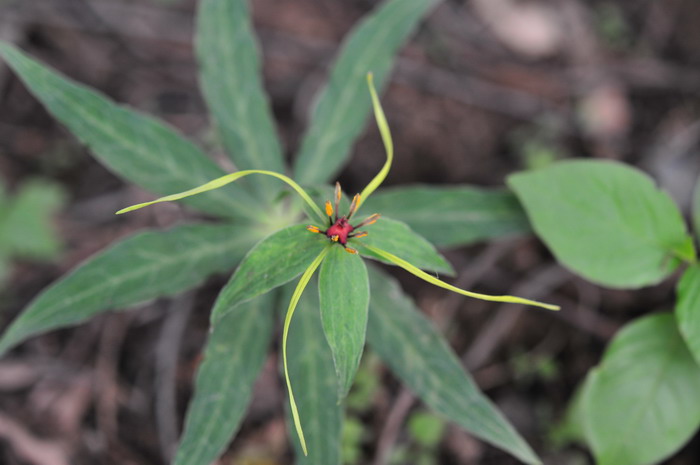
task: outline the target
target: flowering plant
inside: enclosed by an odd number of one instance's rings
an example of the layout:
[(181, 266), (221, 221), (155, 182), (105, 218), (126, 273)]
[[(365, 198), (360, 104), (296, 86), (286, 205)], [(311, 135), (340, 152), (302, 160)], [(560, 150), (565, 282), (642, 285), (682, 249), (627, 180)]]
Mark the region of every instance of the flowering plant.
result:
[[(299, 464), (336, 465), (341, 462), (343, 399), (351, 385), (365, 342), (429, 408), (489, 443), (532, 465), (541, 461), (489, 399), (482, 394), (444, 338), (389, 273), (363, 261), (363, 257), (398, 266), (431, 283), (462, 294), (488, 300), (550, 306), (518, 297), (481, 295), (454, 287), (435, 276), (453, 274), (452, 268), (432, 244), (447, 247), (529, 231), (528, 221), (511, 193), (464, 186), (449, 187), (416, 186), (377, 190), (390, 170), (394, 153), (389, 130), (372, 84), (369, 98), (363, 81), (365, 70), (372, 70), (378, 86), (386, 81), (395, 52), (434, 4), (434, 0), (386, 0), (351, 32), (330, 72), (329, 82), (320, 92), (292, 167), (287, 168), (260, 78), (260, 61), (246, 0), (200, 0), (198, 12), (196, 51), (200, 62), (202, 90), (221, 141), (221, 151), (240, 170), (228, 175), (198, 147), (162, 121), (124, 106), (51, 70), (8, 43), (0, 42), (0, 55), (52, 115), (89, 147), (94, 157), (120, 178), (160, 195), (178, 192), (156, 201), (178, 200), (217, 221), (196, 221), (160, 231), (146, 231), (129, 236), (85, 261), (34, 298), (0, 336), (0, 355), (33, 336), (78, 324), (107, 311), (125, 309), (159, 298), (169, 298), (192, 288), (211, 275), (237, 269), (218, 296), (211, 313), (211, 330), (198, 369), (181, 439), (172, 460), (175, 465), (207, 465), (220, 456), (240, 426), (257, 377), (267, 357), (278, 309), (284, 311), (282, 346), (283, 370), (290, 396), (289, 423), (301, 440), (293, 442)], [(383, 167), (351, 205), (338, 187), (334, 191), (325, 184), (337, 174), (373, 107), (388, 157)], [(303, 202), (279, 189), (278, 179), (290, 186)], [(354, 218), (364, 210), (382, 213), (356, 223)], [(255, 182), (232, 182), (252, 174), (264, 175)], [(318, 293), (302, 291), (317, 278)], [(299, 224), (304, 211), (310, 220)], [(154, 202), (123, 209), (129, 211)], [(327, 197), (325, 212), (319, 207)]]
[[(334, 203), (329, 200), (325, 202), (325, 217), (306, 191), (293, 180), (283, 174), (265, 170), (245, 170), (225, 175), (192, 189), (128, 207), (116, 212), (121, 214), (157, 203), (178, 200), (219, 188), (251, 174), (272, 176), (285, 182), (297, 192), (314, 214), (310, 219), (319, 222), (306, 227), (308, 232), (325, 235), (328, 239), (327, 243), (317, 242), (318, 253), (300, 277), (289, 304), (284, 323), (282, 348), (284, 371), (294, 423), (304, 454), (309, 454), (292, 389), (287, 360), (287, 341), (290, 324), (300, 297), (314, 273), (326, 260), (331, 252), (335, 252), (328, 260), (330, 270), (323, 274), (319, 283), (320, 308), (324, 331), (332, 353), (339, 384), (339, 390), (341, 397), (347, 394), (358, 366), (364, 346), (369, 300), (369, 288), (366, 269), (359, 259), (338, 252), (340, 246), (351, 255), (364, 255), (394, 264), (430, 283), (463, 295), (489, 301), (517, 303), (541, 307), (551, 310), (559, 310), (558, 306), (510, 295), (496, 296), (477, 293), (455, 287), (425, 272), (404, 258), (401, 249), (394, 251), (391, 242), (385, 243), (385, 248), (364, 244), (359, 239), (369, 236), (367, 231), (359, 231), (360, 227), (373, 225), (380, 218), (380, 214), (374, 213), (354, 226), (349, 222), (362, 204), (383, 182), (390, 170), (393, 159), (393, 144), (386, 118), (376, 93), (371, 72), (367, 79), (376, 121), (381, 134), (386, 152), (386, 162), (380, 171), (364, 189), (361, 193), (354, 196), (346, 215), (338, 216), (343, 195), (339, 182), (335, 184)], [(261, 244), (246, 257), (231, 281), (235, 287), (237, 276), (241, 276), (249, 263), (257, 261), (257, 255), (262, 253)], [(251, 299), (263, 292), (242, 294), (237, 300), (229, 302), (230, 307)], [(268, 291), (284, 283), (277, 281), (261, 284), (261, 289)], [(277, 262), (272, 256), (268, 262), (277, 269), (285, 267), (284, 261)], [(226, 315), (225, 310), (214, 314), (213, 324)], [(338, 301), (347, 299), (351, 304), (339, 306)], [(325, 296), (323, 292), (339, 294), (335, 296)], [(324, 278), (332, 283), (324, 284)]]

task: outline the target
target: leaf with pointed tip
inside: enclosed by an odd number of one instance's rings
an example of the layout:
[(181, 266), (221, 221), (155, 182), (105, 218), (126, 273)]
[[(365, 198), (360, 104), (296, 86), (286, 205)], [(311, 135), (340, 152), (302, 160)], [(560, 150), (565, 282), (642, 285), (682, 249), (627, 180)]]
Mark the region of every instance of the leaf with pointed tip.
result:
[[(161, 194), (169, 194), (192, 188), (225, 174), (215, 163), (210, 160), (192, 143), (158, 120), (112, 102), (102, 94), (69, 80), (32, 59), (10, 44), (0, 42), (0, 54), (53, 116), (63, 123), (84, 143), (89, 146), (98, 160), (118, 175), (150, 191)], [(210, 214), (227, 217), (235, 216), (252, 217), (257, 214), (259, 202), (239, 186), (227, 187), (187, 201), (190, 205)]]
[(669, 275), (683, 260), (694, 260), (695, 254), (692, 238), (688, 236), (683, 218), (670, 196), (656, 187), (652, 179), (640, 171), (618, 162), (595, 160), (570, 160), (556, 163), (535, 171), (516, 174), (508, 178), (508, 183), (521, 200), (537, 234), (552, 251), (560, 262), (585, 278), (603, 285), (620, 288), (634, 288), (657, 283)]
[[(297, 465), (340, 465), (341, 437), (343, 410), (337, 396), (338, 384), (330, 349), (325, 340), (318, 310), (319, 306), (318, 293), (309, 289), (301, 295), (296, 314), (290, 326), (288, 341), (288, 366), (290, 379), (301, 388), (294, 394), (308, 448), (308, 457), (304, 455), (299, 441), (292, 440), (295, 451)], [(290, 409), (287, 407), (287, 425), (291, 435), (294, 430), (294, 425)], [(287, 286), (285, 302), (289, 300), (295, 286)], [(312, 280), (309, 287), (314, 288), (317, 280)]]
[(364, 349), (369, 297), (369, 284), (366, 267), (362, 259), (357, 255), (347, 253), (341, 246), (333, 246), (321, 266), (319, 277), (319, 293), (321, 318), (326, 339), (331, 349), (338, 380), (338, 391), (340, 399), (345, 397), (350, 389)]
[(376, 223), (360, 228), (369, 232), (366, 237), (351, 240), (350, 243), (364, 256), (379, 260), (389, 264), (393, 263), (374, 253), (367, 246), (378, 248), (389, 252), (411, 263), (419, 268), (441, 273), (450, 276), (454, 276), (454, 270), (447, 260), (425, 239), (413, 231), (404, 223), (382, 216)]
[(402, 291), (396, 280), (374, 267), (370, 267), (369, 274), (372, 290), (367, 338), (370, 345), (399, 378), (423, 400), (433, 410), (459, 425), (476, 436), (508, 452), (527, 464), (540, 464), (539, 459), (503, 416), (479, 390), (471, 378), (464, 370), (456, 356), (445, 340)]
[(483, 189), (470, 186), (445, 187), (441, 186), (414, 185), (403, 187), (394, 187), (383, 189), (375, 193), (363, 206), (364, 211), (380, 212), (394, 219), (405, 223), (416, 232), (438, 247), (447, 247), (472, 244), (479, 241), (528, 234), (532, 233), (528, 220), (520, 204), (513, 194), (504, 190)]
[(214, 324), (228, 313), (238, 304), (254, 298), (290, 281), (303, 273), (329, 242), (324, 235), (309, 232), (304, 225), (295, 225), (281, 230), (265, 238), (249, 251), (232, 277), (219, 295), (212, 312), (211, 320)]
[[(199, 5), (197, 26), (196, 47), (200, 65), (201, 83), (204, 95), (229, 155), (239, 170), (254, 169), (270, 170), (283, 173), (285, 169), (281, 149), (266, 96), (261, 83), (259, 50), (252, 30), (248, 2), (244, 0), (203, 0)], [(269, 201), (281, 188), (273, 180), (257, 179), (250, 187)]]
[(254, 383), (266, 357), (266, 352), (272, 333), (276, 293), (269, 293), (236, 307), (213, 327), (205, 348), (203, 361), (197, 371), (194, 395), (189, 405), (183, 435), (172, 465), (206, 465), (214, 462), (228, 444), (238, 428), (250, 400)]
[(119, 309), (161, 296), (174, 295), (195, 286), (209, 275), (233, 268), (256, 238), (248, 228), (226, 225), (188, 225), (174, 228), (164, 232), (146, 232), (135, 235), (90, 258), (76, 269), (42, 292), (11, 325), (0, 340), (0, 354), (30, 336), (50, 330), (77, 324), (99, 313), (114, 309)]
[(393, 63), (396, 52), (414, 30), (420, 19), (430, 11), (438, 2), (434, 0), (390, 0), (384, 2), (355, 28), (346, 40), (338, 57), (332, 68), (329, 80), (319, 96), (312, 115), (309, 129), (305, 135), (294, 168), (294, 177), (302, 184), (314, 184), (326, 182), (336, 174), (347, 158), (351, 146), (359, 134), (371, 108), (371, 100), (366, 90), (365, 79), (367, 73), (372, 72), (380, 90)]
[(607, 349), (600, 366), (590, 373), (592, 378), (583, 395), (586, 435), (599, 465), (644, 465), (659, 462), (676, 451), (694, 435), (700, 425), (700, 370), (684, 343), (671, 313), (647, 315), (632, 322), (617, 334)]

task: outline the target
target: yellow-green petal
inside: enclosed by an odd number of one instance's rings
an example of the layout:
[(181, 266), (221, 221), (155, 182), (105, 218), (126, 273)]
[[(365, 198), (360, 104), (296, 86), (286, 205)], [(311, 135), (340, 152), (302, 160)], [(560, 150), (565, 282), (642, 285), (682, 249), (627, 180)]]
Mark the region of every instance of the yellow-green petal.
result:
[(244, 170), (222, 176), (197, 187), (189, 190), (159, 198), (155, 200), (134, 205), (125, 208), (118, 211), (117, 214), (121, 214), (142, 208), (157, 203), (179, 200), (188, 197), (219, 188), (251, 174), (260, 174), (275, 177), (285, 182), (298, 193), (321, 219), (325, 218), (321, 211), (302, 187), (290, 178), (280, 173), (264, 170)]
[(360, 195), (360, 200), (357, 208), (378, 188), (387, 176), (392, 165), (394, 148), (390, 130), (384, 113), (373, 83), (373, 77), (372, 73), (368, 73), (367, 80), (372, 101), (375, 117), (383, 142), (387, 156), (385, 164), (380, 171), (365, 188)]
[(454, 292), (463, 295), (483, 300), (490, 301), (521, 304), (535, 306), (551, 310), (560, 310), (559, 306), (540, 302), (524, 298), (507, 295), (497, 296), (472, 292), (464, 290), (449, 284), (423, 271), (406, 261), (390, 253), (378, 248), (369, 246), (364, 246), (369, 250), (422, 279), (437, 286)]
[(297, 406), (294, 397), (288, 370), (286, 348), (289, 328), (295, 309), (304, 290), (314, 273), (330, 250), (330, 246), (324, 249), (311, 264), (303, 274), (298, 283), (291, 298), (285, 318), (283, 330), (283, 340), (282, 344), (284, 373), (289, 396), (291, 410), (294, 423), (304, 454), (308, 455), (306, 443), (301, 425)]

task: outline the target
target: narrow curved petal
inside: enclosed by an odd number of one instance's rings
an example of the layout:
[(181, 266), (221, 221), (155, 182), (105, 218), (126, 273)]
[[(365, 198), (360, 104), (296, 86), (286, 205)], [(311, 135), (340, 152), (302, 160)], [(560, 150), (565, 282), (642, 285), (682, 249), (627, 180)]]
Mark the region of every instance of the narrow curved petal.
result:
[(521, 304), (535, 306), (551, 310), (560, 310), (559, 306), (536, 301), (519, 297), (506, 295), (498, 296), (478, 293), (467, 291), (451, 285), (423, 271), (406, 261), (384, 250), (369, 246), (364, 246), (369, 250), (422, 279), (437, 286), (454, 292), (463, 295), (483, 300), (490, 301)]
[(308, 455), (306, 443), (301, 425), (297, 406), (294, 397), (288, 370), (286, 347), (289, 327), (296, 307), (303, 292), (315, 271), (319, 266), (329, 251), (331, 247), (326, 247), (309, 266), (300, 279), (290, 301), (288, 309), (285, 318), (283, 330), (283, 361), (286, 383), (288, 390), (290, 405), (294, 423), (304, 454)]
[(357, 206), (358, 210), (362, 202), (363, 202), (378, 188), (387, 176), (392, 165), (394, 148), (390, 130), (384, 113), (373, 83), (373, 78), (372, 73), (368, 73), (367, 79), (373, 106), (375, 117), (384, 145), (387, 157), (385, 164), (380, 171), (364, 189), (361, 193)]
[(282, 174), (273, 171), (261, 170), (243, 170), (220, 177), (192, 189), (178, 193), (162, 197), (155, 200), (133, 205), (120, 210), (115, 214), (121, 214), (142, 208), (157, 203), (178, 200), (222, 187), (250, 174), (260, 174), (274, 177), (279, 179), (286, 183), (296, 191), (309, 205), (319, 218), (324, 218), (323, 214), (303, 188), (290, 178)]

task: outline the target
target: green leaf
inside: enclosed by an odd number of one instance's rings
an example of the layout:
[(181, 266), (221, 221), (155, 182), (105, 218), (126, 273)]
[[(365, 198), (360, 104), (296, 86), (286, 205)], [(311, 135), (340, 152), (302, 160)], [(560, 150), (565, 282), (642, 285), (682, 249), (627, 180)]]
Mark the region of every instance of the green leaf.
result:
[(501, 190), (490, 190), (467, 186), (451, 187), (416, 186), (388, 188), (377, 191), (363, 206), (364, 211), (378, 212), (405, 223), (416, 232), (438, 247), (465, 245), (488, 239), (527, 234), (531, 231), (526, 215), (513, 193)]
[(256, 297), (292, 280), (303, 272), (314, 260), (329, 242), (325, 236), (308, 232), (304, 225), (296, 225), (281, 230), (265, 238), (249, 251), (232, 277), (219, 295), (214, 307), (211, 318), (213, 323), (217, 322), (233, 309), (238, 304)]
[[(226, 174), (195, 146), (172, 129), (157, 120), (113, 103), (103, 95), (64, 77), (33, 60), (9, 44), (0, 41), (0, 54), (22, 79), (31, 91), (46, 107), (49, 112), (64, 124), (84, 143), (89, 146), (99, 160), (116, 174), (150, 191), (161, 194), (169, 194), (189, 189)], [(187, 201), (191, 205), (205, 212), (216, 215), (230, 217), (234, 215), (252, 217), (257, 215), (259, 202), (238, 186), (227, 187)]]
[(476, 436), (508, 452), (528, 464), (540, 464), (539, 459), (503, 416), (478, 389), (469, 375), (465, 372), (458, 359), (445, 340), (403, 292), (395, 279), (370, 266), (369, 275), (372, 287), (367, 338), (370, 345), (392, 370), (400, 378), (434, 411), (464, 428)]
[(652, 180), (642, 172), (617, 162), (607, 161), (578, 160), (557, 163), (537, 171), (517, 174), (508, 178), (508, 184), (513, 188), (524, 205), (537, 234), (548, 246), (561, 263), (587, 279), (605, 286), (621, 288), (635, 288), (660, 282), (674, 270), (682, 260), (694, 259), (692, 240), (687, 235), (683, 219), (671, 198), (665, 193), (657, 189)]
[(362, 259), (358, 255), (347, 253), (341, 246), (333, 246), (321, 266), (319, 277), (319, 291), (321, 318), (326, 339), (331, 349), (338, 379), (338, 393), (341, 398), (346, 396), (351, 386), (361, 358), (364, 347), (369, 299), (369, 284), (366, 267)]
[(688, 268), (684, 273), (677, 287), (677, 302), (675, 311), (679, 329), (690, 351), (693, 355), (698, 363), (700, 363), (700, 265), (696, 264)]
[(388, 263), (393, 264), (369, 250), (366, 246), (376, 247), (389, 252), (409, 262), (419, 268), (445, 274), (449, 276), (454, 276), (454, 270), (447, 260), (438, 252), (433, 245), (410, 229), (406, 224), (386, 217), (382, 217), (375, 223), (359, 229), (368, 231), (368, 236), (349, 241), (362, 255)]
[(371, 100), (366, 88), (365, 74), (372, 72), (380, 90), (394, 61), (395, 53), (415, 28), (419, 20), (437, 4), (437, 0), (388, 0), (358, 25), (346, 40), (330, 74), (329, 82), (320, 94), (311, 118), (310, 126), (303, 140), (295, 165), (294, 178), (302, 184), (315, 184), (328, 181), (336, 174), (347, 158), (351, 145), (360, 133), (371, 107)]
[(700, 176), (696, 183), (693, 195), (692, 206), (692, 218), (695, 235), (698, 241), (700, 241)]
[(266, 352), (272, 333), (276, 294), (269, 293), (237, 307), (213, 327), (205, 349), (203, 363), (198, 367), (194, 396), (189, 405), (183, 435), (174, 460), (174, 465), (205, 465), (214, 462), (225, 448), (239, 427), (251, 397), (253, 385), (266, 357)]
[(600, 366), (596, 369), (584, 399), (584, 408), (587, 424), (586, 432), (599, 465), (643, 465), (657, 463), (678, 450), (695, 432), (700, 424), (700, 369), (696, 364), (681, 338), (672, 314), (655, 314), (638, 319), (625, 327), (614, 339), (606, 351)]
[(114, 309), (119, 309), (161, 296), (174, 295), (195, 286), (210, 274), (230, 269), (237, 263), (254, 240), (248, 229), (236, 226), (204, 225), (180, 226), (165, 232), (148, 232), (135, 235), (94, 256), (41, 293), (12, 324), (0, 340), (0, 354), (28, 337), (53, 329), (74, 325), (86, 320), (99, 313)]
[[(252, 30), (248, 2), (244, 0), (203, 0), (199, 5), (196, 45), (200, 65), (201, 83), (204, 95), (229, 154), (239, 170), (258, 169), (285, 172), (284, 161), (266, 96), (262, 87), (260, 72), (261, 67), (258, 47)], [(257, 179), (252, 185), (257, 192), (270, 201), (281, 188), (273, 180)]]
[(591, 370), (582, 383), (578, 386), (572, 399), (569, 403), (564, 417), (560, 423), (553, 426), (550, 432), (549, 436), (555, 448), (559, 449), (572, 442), (579, 444), (584, 445), (588, 442), (588, 435), (586, 431), (586, 414), (584, 402), (593, 379), (595, 370)]
[(6, 201), (5, 205), (0, 207), (0, 248), (6, 254), (23, 258), (42, 259), (54, 258), (60, 249), (60, 241), (51, 223), (51, 215), (62, 206), (65, 200), (65, 193), (58, 185), (36, 179), (23, 183), (16, 195)]
[[(299, 441), (292, 440), (296, 453), (296, 465), (340, 465), (340, 443), (343, 415), (342, 407), (339, 403), (337, 394), (338, 383), (330, 350), (323, 335), (323, 330), (318, 310), (319, 306), (318, 292), (304, 292), (300, 298), (295, 316), (291, 323), (288, 340), (288, 366), (290, 378), (299, 388), (295, 394), (296, 402), (308, 449), (308, 457), (304, 455)], [(295, 430), (291, 413), (287, 408), (287, 423), (290, 434)], [(284, 301), (288, 301), (295, 286), (288, 286), (286, 290), (287, 297)]]

